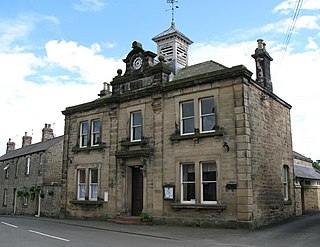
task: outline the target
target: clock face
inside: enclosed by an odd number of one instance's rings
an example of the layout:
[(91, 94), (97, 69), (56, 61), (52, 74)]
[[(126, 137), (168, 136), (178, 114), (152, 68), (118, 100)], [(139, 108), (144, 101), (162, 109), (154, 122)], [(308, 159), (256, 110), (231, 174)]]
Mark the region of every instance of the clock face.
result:
[(132, 66), (134, 70), (137, 70), (141, 68), (142, 64), (142, 58), (140, 56), (136, 57), (133, 61)]

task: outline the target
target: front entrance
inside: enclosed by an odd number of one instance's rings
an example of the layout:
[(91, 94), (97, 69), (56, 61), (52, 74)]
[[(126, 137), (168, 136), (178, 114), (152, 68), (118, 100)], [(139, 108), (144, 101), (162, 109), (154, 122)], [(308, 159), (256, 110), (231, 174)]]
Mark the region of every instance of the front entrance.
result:
[(134, 166), (136, 167), (132, 167), (132, 215), (135, 216), (139, 216), (141, 213), (143, 209), (143, 176), (142, 167), (138, 166)]

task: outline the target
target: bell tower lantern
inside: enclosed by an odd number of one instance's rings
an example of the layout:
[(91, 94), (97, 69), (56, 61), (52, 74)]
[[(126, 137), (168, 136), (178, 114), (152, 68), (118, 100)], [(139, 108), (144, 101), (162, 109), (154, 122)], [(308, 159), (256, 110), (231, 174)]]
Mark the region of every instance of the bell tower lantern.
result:
[(170, 28), (155, 36), (152, 40), (157, 43), (157, 54), (158, 56), (162, 55), (172, 71), (175, 76), (179, 70), (184, 67), (188, 66), (188, 49), (189, 45), (193, 43), (189, 38), (176, 29), (175, 25), (173, 20), (172, 20)]

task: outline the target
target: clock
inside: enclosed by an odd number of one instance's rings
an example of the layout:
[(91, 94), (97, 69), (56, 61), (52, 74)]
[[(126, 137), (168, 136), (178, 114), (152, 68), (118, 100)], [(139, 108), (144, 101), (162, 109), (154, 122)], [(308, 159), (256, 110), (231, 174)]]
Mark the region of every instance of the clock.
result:
[(137, 70), (141, 68), (142, 64), (142, 58), (140, 56), (136, 56), (138, 57), (135, 57), (132, 63), (132, 66), (134, 70)]

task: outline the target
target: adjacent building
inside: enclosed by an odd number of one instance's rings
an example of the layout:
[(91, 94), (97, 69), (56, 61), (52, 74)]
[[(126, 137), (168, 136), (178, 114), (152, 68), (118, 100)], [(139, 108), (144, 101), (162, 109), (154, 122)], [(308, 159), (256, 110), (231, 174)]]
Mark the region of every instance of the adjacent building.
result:
[(294, 171), (295, 179), (296, 201), (296, 211), (298, 216), (304, 211), (316, 211), (320, 210), (320, 174), (313, 166), (313, 161), (309, 158), (308, 158), (303, 155), (293, 151), (294, 159)]
[(15, 150), (15, 143), (8, 139), (6, 154), (0, 157), (0, 196), (2, 204), (0, 206), (0, 214), (6, 214), (29, 215), (58, 217), (60, 212), (61, 183), (62, 169), (63, 136), (58, 137), (54, 137), (52, 128), (50, 124), (46, 124), (42, 131), (42, 141), (38, 143), (32, 144), (32, 137), (25, 133), (22, 139), (22, 147)]
[(188, 67), (188, 48), (192, 41), (180, 32), (172, 22), (171, 28), (152, 38), (157, 44), (158, 54), (144, 50), (139, 42), (133, 42), (131, 50), (123, 61), (127, 67), (124, 72), (119, 70), (111, 83), (105, 83), (103, 89), (96, 100), (67, 108), (62, 112), (65, 116), (65, 127), (62, 176), (62, 191), (61, 210), (66, 217), (113, 219), (120, 215), (129, 216), (149, 215), (155, 223), (180, 224), (205, 226), (216, 225), (254, 228), (283, 220), (295, 214), (295, 207), (292, 142), (290, 116), (291, 106), (273, 92), (270, 68), (271, 57), (266, 50), (266, 46), (263, 40), (258, 40), (258, 45), (252, 56), (256, 65), (256, 80), (252, 79), (252, 72), (241, 64), (230, 68), (211, 60)]

